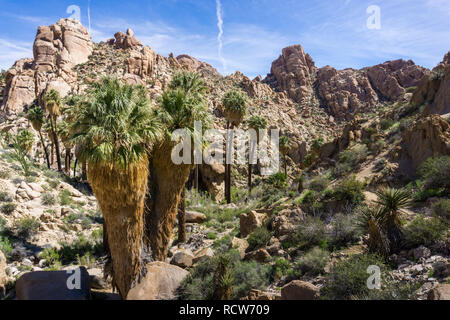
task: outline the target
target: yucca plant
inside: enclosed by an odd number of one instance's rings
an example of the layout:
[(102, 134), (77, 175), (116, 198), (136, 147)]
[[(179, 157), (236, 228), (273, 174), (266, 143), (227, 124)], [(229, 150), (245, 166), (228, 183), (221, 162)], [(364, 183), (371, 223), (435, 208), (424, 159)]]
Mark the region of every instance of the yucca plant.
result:
[(62, 100), (59, 94), (56, 90), (53, 89), (46, 93), (44, 97), (44, 101), (45, 107), (50, 116), (50, 122), (52, 131), (53, 141), (55, 146), (56, 156), (58, 171), (62, 171), (61, 158), (58, 138), (57, 133), (57, 117), (61, 115)]
[(172, 150), (181, 140), (172, 142), (172, 133), (178, 129), (185, 129), (189, 136), (184, 138), (194, 139), (194, 121), (202, 121), (204, 130), (209, 126), (210, 119), (206, 102), (198, 95), (192, 94), (183, 87), (165, 91), (160, 100), (159, 107), (156, 111), (164, 129), (164, 133), (154, 146), (151, 153), (150, 171), (151, 177), (149, 186), (150, 192), (146, 206), (146, 239), (151, 246), (155, 259), (164, 261), (166, 257), (169, 243), (181, 198), (181, 195), (193, 166), (192, 164), (175, 164), (172, 160)]
[(232, 292), (233, 284), (233, 276), (231, 272), (231, 263), (228, 257), (220, 256), (218, 259), (218, 263), (213, 278), (213, 285), (214, 289), (213, 294), (213, 300), (230, 300)]
[(290, 138), (286, 136), (282, 136), (279, 140), (279, 150), (283, 157), (284, 167), (284, 173), (287, 178), (287, 155), (289, 152), (291, 148), (291, 142)]
[(47, 165), (47, 166), (50, 170), (50, 161), (49, 156), (42, 133), (42, 129), (44, 122), (44, 110), (40, 107), (36, 105), (34, 105), (29, 109), (27, 114), (27, 118), (30, 122), (32, 125), (33, 129), (39, 133), (40, 138), (42, 146), (43, 149), (45, 154)]
[[(242, 93), (235, 90), (231, 90), (226, 93), (222, 99), (222, 103), (226, 117), (227, 121), (226, 126), (227, 131), (231, 129), (229, 138), (227, 140), (231, 142), (227, 145), (227, 150), (226, 154), (228, 154), (232, 151), (228, 149), (233, 147), (233, 139), (234, 141), (233, 129), (241, 124), (244, 118), (247, 111), (247, 100), (246, 96)], [(231, 177), (232, 165), (225, 163), (225, 196), (228, 204), (231, 203)]]
[[(260, 138), (259, 134), (259, 130), (266, 129), (267, 127), (267, 120), (261, 116), (255, 115), (251, 117), (250, 117), (247, 122), (249, 128), (250, 128), (256, 131), (257, 139), (256, 143), (257, 145), (255, 146), (250, 146), (250, 150), (249, 154), (253, 153), (259, 143)], [(248, 173), (248, 185), (249, 195), (251, 194), (252, 188), (252, 172), (253, 166), (249, 158)]]
[(112, 261), (112, 272), (114, 285), (118, 288), (122, 298), (126, 297), (129, 290), (140, 274), (142, 263), (141, 259), (143, 230), (143, 216), (148, 174), (148, 151), (151, 144), (156, 140), (160, 127), (153, 113), (144, 87), (124, 85), (117, 79), (105, 78), (99, 83), (94, 83), (88, 94), (87, 102), (80, 104), (79, 112), (71, 126), (74, 133), (73, 143), (79, 143), (84, 146), (80, 152), (80, 159), (88, 163), (88, 178), (103, 214)]

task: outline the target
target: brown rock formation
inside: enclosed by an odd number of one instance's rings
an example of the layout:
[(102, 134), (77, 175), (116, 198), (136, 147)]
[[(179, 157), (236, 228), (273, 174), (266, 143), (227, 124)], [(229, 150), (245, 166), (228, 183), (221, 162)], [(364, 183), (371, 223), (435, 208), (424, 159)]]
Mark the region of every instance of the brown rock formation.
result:
[(118, 32), (114, 35), (115, 41), (114, 43), (110, 40), (109, 44), (115, 44), (116, 48), (123, 49), (138, 49), (142, 47), (142, 46), (141, 42), (137, 39), (135, 38), (133, 30), (129, 29), (128, 29), (126, 34), (120, 31)]
[(438, 115), (432, 115), (425, 118), (420, 119), (402, 136), (402, 151), (401, 164), (407, 172), (418, 168), (424, 161), (430, 157), (440, 155), (450, 155), (449, 142), (450, 144), (450, 124)]
[(209, 64), (205, 62), (200, 61), (197, 59), (191, 56), (184, 54), (176, 57), (176, 59), (182, 67), (190, 71), (203, 72), (214, 75), (219, 75), (219, 72), (213, 67)]
[(314, 81), (314, 76), (317, 70), (311, 57), (303, 51), (302, 45), (295, 45), (283, 49), (280, 57), (272, 63), (271, 72), (264, 81), (274, 88), (280, 91), (285, 91), (290, 98), (297, 102), (309, 101), (313, 92), (312, 86)]
[(427, 73), (420, 82), (417, 89), (414, 93), (410, 104), (418, 106), (428, 104), (424, 111), (424, 114), (445, 114), (450, 113), (450, 52), (448, 52), (441, 63), (436, 67), (435, 67), (431, 73)]

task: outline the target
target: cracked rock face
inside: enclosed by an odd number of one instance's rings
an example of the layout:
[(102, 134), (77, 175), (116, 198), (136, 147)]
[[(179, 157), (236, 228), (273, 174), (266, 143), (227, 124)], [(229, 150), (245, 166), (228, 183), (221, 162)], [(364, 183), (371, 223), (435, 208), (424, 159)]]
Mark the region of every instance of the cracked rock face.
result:
[(44, 93), (52, 89), (57, 90), (63, 97), (78, 87), (76, 75), (71, 69), (76, 65), (87, 62), (93, 50), (93, 46), (90, 35), (84, 27), (77, 20), (71, 19), (61, 19), (56, 24), (49, 26), (39, 26), (33, 47), (33, 51), (34, 59), (22, 59), (16, 62), (14, 66), (7, 72), (5, 94), (5, 109), (7, 113), (18, 113), (22, 112), (24, 107), (33, 103), (33, 101), (41, 99)]

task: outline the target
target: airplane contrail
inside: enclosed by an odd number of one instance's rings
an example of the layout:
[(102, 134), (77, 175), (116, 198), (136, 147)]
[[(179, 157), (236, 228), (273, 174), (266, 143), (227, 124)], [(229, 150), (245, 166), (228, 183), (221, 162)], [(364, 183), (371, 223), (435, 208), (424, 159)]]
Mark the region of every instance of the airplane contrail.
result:
[(219, 31), (217, 38), (218, 42), (218, 56), (220, 61), (221, 61), (224, 71), (226, 71), (226, 62), (222, 55), (223, 41), (222, 43), (223, 29), (222, 6), (220, 0), (216, 0), (216, 11), (218, 23), (217, 24)]

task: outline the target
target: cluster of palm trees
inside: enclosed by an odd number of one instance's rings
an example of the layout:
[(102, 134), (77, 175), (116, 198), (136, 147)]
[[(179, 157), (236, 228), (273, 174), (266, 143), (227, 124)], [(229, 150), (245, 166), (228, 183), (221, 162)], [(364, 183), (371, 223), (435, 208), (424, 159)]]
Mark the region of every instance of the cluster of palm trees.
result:
[[(128, 292), (143, 272), (143, 252), (151, 252), (153, 259), (165, 261), (176, 218), (179, 212), (179, 241), (186, 241), (184, 226), (184, 196), (186, 184), (193, 169), (197, 169), (194, 164), (176, 164), (171, 160), (173, 148), (184, 139), (196, 139), (194, 121), (201, 121), (203, 130), (208, 129), (212, 122), (204, 94), (207, 89), (202, 80), (196, 73), (180, 72), (175, 74), (170, 84), (156, 103), (152, 104), (144, 87), (124, 84), (118, 79), (106, 78), (92, 84), (84, 95), (74, 95), (64, 101), (54, 89), (50, 91), (43, 97), (43, 107), (33, 106), (28, 113), (28, 119), (39, 134), (49, 169), (55, 153), (58, 171), (62, 171), (60, 140), (66, 149), (64, 165), (66, 174), (70, 175), (71, 150), (75, 147), (76, 165), (79, 160), (97, 199), (104, 218), (105, 248), (111, 257), (113, 283), (122, 297), (126, 297)], [(227, 129), (237, 128), (243, 122), (247, 109), (247, 98), (242, 92), (232, 90), (226, 93), (222, 101), (227, 121)], [(248, 122), (248, 126), (256, 130), (267, 128), (267, 120), (253, 115)], [(225, 188), (227, 202), (231, 203), (231, 164), (226, 164)], [(42, 134), (43, 129), (47, 131), (53, 152), (49, 153)], [(173, 136), (173, 132), (182, 127), (188, 134), (181, 137)], [(249, 192), (252, 186), (252, 165), (249, 165)], [(44, 108), (48, 115), (47, 123)], [(65, 119), (58, 121), (59, 116)], [(232, 129), (227, 132), (232, 135)]]

